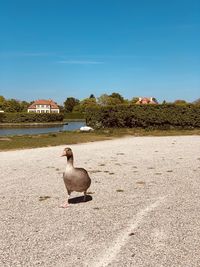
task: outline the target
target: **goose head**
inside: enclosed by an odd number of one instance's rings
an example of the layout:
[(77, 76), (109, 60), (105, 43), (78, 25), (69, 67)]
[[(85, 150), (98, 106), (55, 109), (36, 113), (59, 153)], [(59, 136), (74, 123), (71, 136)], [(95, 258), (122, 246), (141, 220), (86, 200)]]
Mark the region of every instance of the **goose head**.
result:
[(68, 158), (72, 157), (73, 155), (71, 148), (68, 147), (64, 149), (62, 154), (61, 157), (66, 156)]

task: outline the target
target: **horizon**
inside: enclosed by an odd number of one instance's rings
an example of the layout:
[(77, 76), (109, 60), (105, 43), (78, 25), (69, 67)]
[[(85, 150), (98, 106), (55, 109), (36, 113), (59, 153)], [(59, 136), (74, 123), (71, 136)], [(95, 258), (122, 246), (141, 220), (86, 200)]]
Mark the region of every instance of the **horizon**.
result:
[(171, 103), (179, 98), (191, 103), (200, 97), (200, 2), (196, 0), (170, 0), (165, 2), (158, 0), (147, 1), (115, 0), (105, 1), (80, 0), (70, 1), (58, 0), (42, 1), (8, 0), (0, 3), (0, 23), (5, 26), (0, 28), (0, 94), (8, 99), (13, 98), (28, 101), (51, 98), (59, 104), (63, 103), (67, 97), (74, 97), (80, 99), (88, 98), (92, 93), (97, 97), (103, 94), (120, 93), (124, 98), (129, 99), (133, 97), (155, 97), (160, 103), (164, 100)]
[[(50, 98), (49, 99), (41, 98), (33, 99), (29, 101), (30, 100), (24, 99), (10, 98), (6, 98), (4, 99), (9, 100), (13, 99), (19, 102), (20, 103), (24, 101), (29, 103), (39, 101), (43, 101), (41, 100), (47, 101), (49, 100), (55, 102), (57, 105), (62, 106), (63, 106), (66, 99), (71, 97), (74, 98), (73, 96), (67, 96), (62, 102), (58, 102), (54, 99)], [(172, 101), (166, 101), (165, 99), (161, 101), (155, 97), (152, 98), (154, 98), (157, 100), (158, 104), (162, 104), (164, 100), (165, 101), (169, 104), (173, 104), (174, 102), (178, 100), (182, 101), (182, 100), (187, 102), (189, 104), (193, 104), (195, 101), (200, 100), (200, 98), (196, 99), (192, 101), (188, 101), (184, 99), (179, 98)], [(126, 100), (130, 101), (136, 97), (132, 97), (130, 98), (124, 98), (124, 100)], [(90, 96), (87, 97), (82, 99), (76, 98), (74, 99), (79, 99), (77, 100), (81, 101), (87, 98), (90, 98)], [(94, 94), (94, 96), (98, 102), (98, 98), (101, 96), (95, 96)], [(141, 98), (151, 98), (151, 97), (144, 97), (142, 96)], [(139, 96), (135, 96), (139, 99), (141, 97)], [(122, 97), (124, 96), (122, 95), (121, 95)], [(117, 93), (119, 92), (114, 92)]]

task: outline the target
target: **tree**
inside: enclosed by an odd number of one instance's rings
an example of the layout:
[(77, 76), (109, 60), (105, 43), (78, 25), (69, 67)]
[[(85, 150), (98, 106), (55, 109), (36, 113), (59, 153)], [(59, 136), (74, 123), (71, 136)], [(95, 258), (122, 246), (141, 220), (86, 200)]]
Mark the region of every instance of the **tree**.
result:
[(65, 109), (64, 109), (63, 105), (58, 105), (60, 112), (60, 113), (64, 113)]
[(200, 98), (196, 100), (193, 102), (193, 104), (198, 105), (200, 105)]
[(113, 92), (111, 95), (108, 96), (116, 99), (118, 99), (122, 104), (124, 102), (124, 98), (118, 93)]
[(25, 101), (21, 101), (20, 104), (20, 111), (22, 112), (26, 112), (30, 104), (29, 102)]
[(25, 101), (21, 101), (14, 99), (10, 99), (6, 100), (3, 96), (0, 96), (0, 109), (4, 110), (6, 112), (26, 112), (28, 107), (30, 104), (29, 102)]
[(6, 101), (4, 97), (2, 96), (0, 96), (0, 109), (2, 109), (3, 111), (4, 107)]
[(85, 112), (86, 108), (94, 106), (97, 106), (96, 98), (85, 98), (87, 99), (82, 99), (84, 100), (80, 101), (79, 105), (77, 105), (74, 109), (74, 111), (81, 112)]
[(89, 98), (95, 98), (94, 94), (91, 94)]
[(139, 101), (139, 97), (133, 97), (131, 101), (129, 102), (132, 104), (137, 104), (135, 103)]
[(176, 105), (187, 105), (187, 102), (184, 100), (175, 100), (174, 103)]
[(69, 97), (65, 100), (64, 104), (64, 108), (65, 112), (72, 112), (74, 107), (79, 104), (80, 101), (79, 100), (74, 98), (75, 97)]
[(98, 104), (102, 106), (113, 105), (117, 105), (122, 103), (119, 98), (115, 98), (110, 96), (106, 94), (101, 95), (98, 99)]
[(5, 104), (4, 102), (4, 107), (3, 107), (5, 112), (19, 112), (21, 111), (21, 107), (19, 101), (18, 101), (14, 99), (8, 99), (10, 100), (6, 100)]

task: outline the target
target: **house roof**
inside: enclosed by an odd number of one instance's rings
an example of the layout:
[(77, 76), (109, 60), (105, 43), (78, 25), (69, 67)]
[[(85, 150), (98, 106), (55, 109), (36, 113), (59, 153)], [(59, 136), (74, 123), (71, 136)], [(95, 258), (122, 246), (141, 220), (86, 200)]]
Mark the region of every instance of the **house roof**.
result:
[(149, 97), (140, 97), (138, 101), (137, 100), (136, 104), (157, 104), (158, 103), (156, 99), (153, 97), (147, 98)]
[(59, 109), (58, 105), (52, 100), (51, 99), (49, 100), (39, 99), (41, 100), (37, 100), (28, 107), (28, 109), (36, 109), (36, 105), (50, 105), (51, 107), (51, 109)]

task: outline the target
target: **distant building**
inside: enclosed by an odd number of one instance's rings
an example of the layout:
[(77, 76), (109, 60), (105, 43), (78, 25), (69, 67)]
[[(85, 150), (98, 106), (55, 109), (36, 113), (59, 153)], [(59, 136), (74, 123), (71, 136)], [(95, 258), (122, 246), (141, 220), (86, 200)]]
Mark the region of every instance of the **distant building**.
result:
[(155, 99), (157, 98), (151, 97), (150, 98), (144, 97), (145, 98), (139, 97), (139, 100), (135, 103), (138, 104), (158, 104), (158, 101)]
[(59, 113), (60, 111), (58, 106), (54, 101), (50, 99), (51, 100), (37, 100), (28, 107), (28, 113), (32, 112), (39, 113)]

